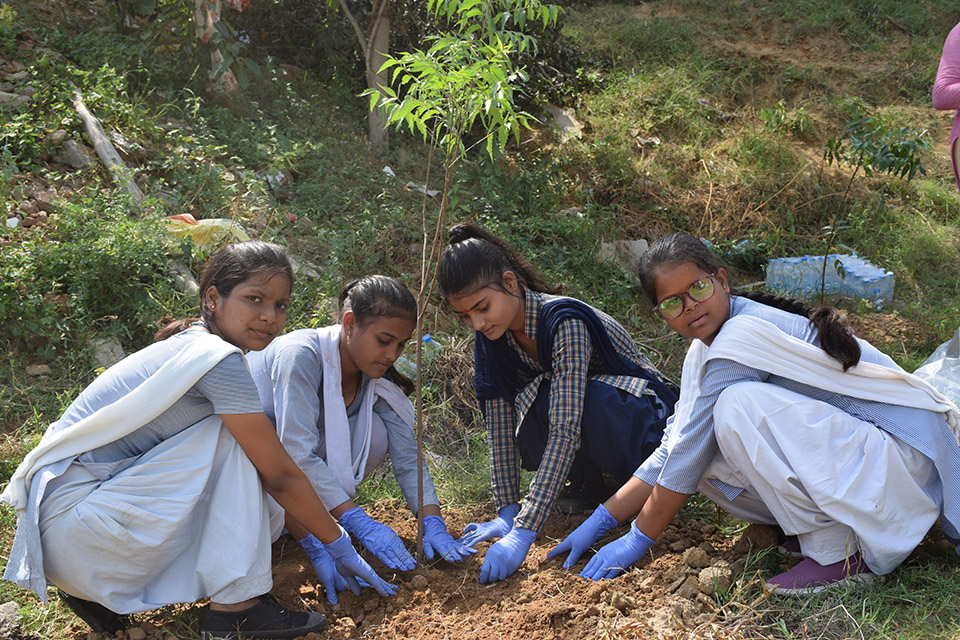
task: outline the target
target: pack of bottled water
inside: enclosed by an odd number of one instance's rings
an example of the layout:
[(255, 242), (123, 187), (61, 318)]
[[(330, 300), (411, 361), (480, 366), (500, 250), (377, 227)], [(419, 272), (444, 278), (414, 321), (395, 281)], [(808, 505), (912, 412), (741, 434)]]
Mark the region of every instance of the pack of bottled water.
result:
[(771, 259), (768, 264), (766, 274), (766, 286), (771, 292), (789, 297), (802, 298), (811, 298), (820, 294), (822, 288), (825, 295), (831, 296), (835, 295), (871, 301), (878, 309), (892, 302), (895, 279), (893, 272), (884, 270), (854, 254), (831, 254), (824, 256), (802, 256)]

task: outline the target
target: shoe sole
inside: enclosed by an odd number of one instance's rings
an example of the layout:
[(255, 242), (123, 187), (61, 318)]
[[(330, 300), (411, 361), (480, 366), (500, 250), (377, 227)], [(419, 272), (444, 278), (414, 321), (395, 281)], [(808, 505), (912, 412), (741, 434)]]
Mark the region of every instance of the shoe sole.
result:
[(245, 632), (241, 631), (215, 631), (201, 630), (201, 640), (289, 640), (302, 637), (308, 634), (323, 631), (328, 624), (325, 616), (322, 621), (310, 626), (293, 629), (275, 630), (262, 630)]
[(811, 595), (820, 593), (824, 591), (842, 588), (848, 588), (857, 585), (866, 585), (885, 582), (887, 576), (882, 576), (871, 573), (860, 573), (835, 582), (805, 587), (793, 588), (786, 588), (769, 582), (764, 584), (765, 589), (774, 595), (795, 596)]

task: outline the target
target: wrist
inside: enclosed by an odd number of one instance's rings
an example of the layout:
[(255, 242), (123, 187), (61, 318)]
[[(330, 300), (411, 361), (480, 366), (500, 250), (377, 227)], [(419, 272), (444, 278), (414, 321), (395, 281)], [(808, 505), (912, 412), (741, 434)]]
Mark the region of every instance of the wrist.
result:
[(498, 511), (498, 517), (512, 522), (520, 511), (520, 506), (517, 502), (500, 508)]
[(327, 551), (336, 559), (338, 559), (350, 554), (351, 552), (355, 554), (356, 550), (354, 549), (348, 533), (341, 528), (342, 534), (337, 540), (325, 544), (323, 548)]
[(445, 522), (441, 516), (433, 515), (426, 515), (423, 519), (424, 534), (430, 534), (436, 532), (446, 532), (447, 530)]
[(322, 543), (312, 534), (309, 534), (298, 541), (302, 548), (308, 552), (316, 552), (321, 550), (324, 548)]
[(508, 535), (513, 537), (526, 545), (532, 545), (538, 534), (538, 532), (533, 530), (519, 527), (514, 527)]
[(617, 520), (606, 508), (602, 503), (594, 511), (588, 519), (597, 523), (607, 531), (614, 528), (619, 524)]
[(639, 544), (643, 544), (648, 547), (653, 545), (656, 541), (643, 533), (637, 526), (636, 521), (631, 522), (631, 529), (629, 534), (634, 541)]

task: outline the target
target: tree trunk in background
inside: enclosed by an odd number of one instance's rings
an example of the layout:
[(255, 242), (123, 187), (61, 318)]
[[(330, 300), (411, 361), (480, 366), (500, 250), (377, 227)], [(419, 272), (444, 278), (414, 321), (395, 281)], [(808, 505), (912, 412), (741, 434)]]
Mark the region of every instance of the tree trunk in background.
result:
[[(370, 14), (372, 21), (369, 31), (369, 45), (367, 49), (367, 87), (375, 89), (389, 84), (389, 71), (378, 73), (379, 69), (386, 60), (386, 55), (389, 51), (390, 19), (390, 0), (380, 0), (374, 3)], [(389, 145), (389, 134), (379, 110), (375, 109), (368, 114), (368, 138), (372, 150), (379, 153), (387, 152)]]

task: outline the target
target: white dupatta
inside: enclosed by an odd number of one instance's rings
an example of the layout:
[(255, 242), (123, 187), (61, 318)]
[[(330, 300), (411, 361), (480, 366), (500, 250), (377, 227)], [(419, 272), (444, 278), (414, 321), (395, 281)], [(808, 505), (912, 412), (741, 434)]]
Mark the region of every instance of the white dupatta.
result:
[(115, 441), (135, 431), (161, 414), (184, 395), (199, 379), (230, 353), (241, 353), (240, 349), (211, 334), (201, 333), (188, 345), (181, 349), (152, 375), (121, 399), (100, 409), (76, 423), (62, 427), (55, 423), (48, 429), (37, 446), (27, 454), (12, 476), (7, 487), (0, 496), (0, 501), (13, 506), (19, 519), (26, 512), (31, 483), (36, 473), (46, 465), (75, 456)]
[(377, 398), (384, 398), (402, 421), (412, 426), (415, 418), (413, 407), (409, 399), (395, 383), (382, 378), (370, 380), (360, 401), (360, 409), (355, 430), (351, 432), (341, 385), (342, 373), (339, 346), (341, 335), (341, 325), (337, 324), (317, 329), (323, 369), (322, 387), (324, 427), (326, 446), (326, 464), (341, 487), (352, 499), (355, 495), (357, 486), (365, 477), (375, 424), (381, 418), (372, 411)]

